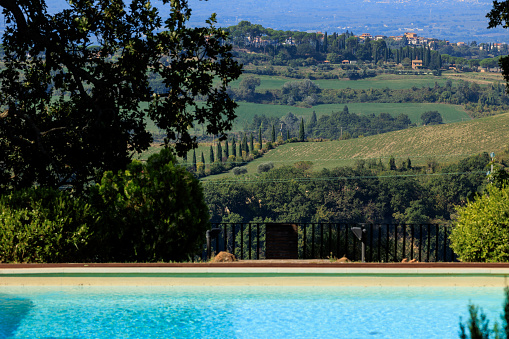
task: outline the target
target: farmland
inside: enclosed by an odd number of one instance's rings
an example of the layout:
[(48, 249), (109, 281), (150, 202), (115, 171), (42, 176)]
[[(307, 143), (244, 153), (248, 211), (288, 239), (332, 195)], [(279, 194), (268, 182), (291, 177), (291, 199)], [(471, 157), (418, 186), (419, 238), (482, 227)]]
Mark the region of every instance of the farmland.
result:
[[(273, 162), (276, 167), (293, 164), (299, 161), (312, 161), (314, 171), (326, 168), (355, 165), (356, 161), (374, 159), (387, 163), (390, 156), (395, 158), (398, 165), (409, 157), (414, 165), (423, 165), (429, 160), (434, 160), (440, 163), (450, 163), (480, 152), (501, 152), (509, 147), (509, 141), (506, 136), (509, 132), (509, 112), (492, 117), (450, 124), (420, 127), (368, 137), (338, 141), (294, 143), (281, 145), (260, 158), (246, 165), (249, 174), (254, 174), (258, 165), (265, 162)], [(222, 177), (233, 176), (230, 172), (222, 175), (207, 177), (210, 179)]]
[[(439, 86), (444, 86), (449, 76), (439, 77), (428, 75), (407, 75), (383, 74), (373, 78), (356, 80), (340, 79), (324, 79), (312, 80), (322, 89), (345, 89), (349, 88), (354, 89), (381, 89), (385, 88), (396, 89), (406, 89), (414, 87), (431, 87), (435, 86), (435, 81)], [(260, 79), (260, 86), (256, 89), (260, 92), (267, 90), (280, 89), (286, 82), (295, 81), (294, 79), (279, 76), (257, 75), (253, 75)], [(477, 77), (456, 77), (452, 73), (450, 77), (453, 84), (457, 83), (460, 79), (466, 81), (480, 81), (487, 77), (492, 81), (496, 79), (502, 81), (501, 76), (497, 73), (498, 77), (492, 79), (493, 76), (486, 75)], [(231, 84), (231, 88), (237, 88), (243, 78), (251, 75), (245, 74)]]

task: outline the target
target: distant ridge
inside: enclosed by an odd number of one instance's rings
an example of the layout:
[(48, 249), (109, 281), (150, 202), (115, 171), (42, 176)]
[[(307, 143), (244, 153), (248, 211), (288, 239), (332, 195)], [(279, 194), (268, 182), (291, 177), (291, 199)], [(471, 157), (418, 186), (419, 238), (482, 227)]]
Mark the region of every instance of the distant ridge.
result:
[[(224, 27), (232, 26), (243, 20), (274, 29), (286, 30), (339, 32), (352, 31), (356, 34), (368, 33), (386, 35), (402, 35), (405, 31), (414, 32), (421, 36), (457, 42), (461, 41), (466, 42), (509, 42), (508, 31), (500, 28), (487, 30), (488, 21), (485, 16), (492, 8), (492, 0), (344, 0), (338, 1), (328, 0), (309, 1), (305, 0), (282, 1), (278, 0), (189, 0), (189, 5), (192, 10), (190, 26), (202, 26), (211, 13), (217, 13), (218, 25)], [(47, 0), (48, 12), (54, 13), (68, 6), (66, 0)], [(163, 17), (167, 17), (169, 12), (160, 0), (156, 0), (151, 3), (159, 8)], [(0, 20), (0, 33), (4, 31), (4, 20)]]
[(243, 20), (275, 29), (286, 30), (341, 32), (348, 30), (360, 35), (366, 33), (388, 35), (401, 35), (407, 31), (415, 32), (420, 36), (436, 38), (456, 42), (460, 41), (495, 42), (509, 42), (507, 31), (503, 29), (487, 30), (488, 21), (485, 16), (491, 10), (493, 2), (489, 0), (350, 0), (333, 1), (329, 0), (308, 1), (304, 0), (285, 1), (267, 0), (214, 0), (208, 1), (190, 0), (189, 4), (193, 12), (191, 19), (193, 25), (202, 24), (211, 13), (216, 12), (219, 25), (225, 27), (234, 25)]

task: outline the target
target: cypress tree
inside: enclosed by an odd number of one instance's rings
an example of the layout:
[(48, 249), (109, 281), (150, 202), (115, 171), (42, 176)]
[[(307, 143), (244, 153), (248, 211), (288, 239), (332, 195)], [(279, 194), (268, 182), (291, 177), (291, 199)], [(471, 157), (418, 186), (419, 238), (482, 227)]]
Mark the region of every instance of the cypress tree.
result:
[(237, 155), (236, 139), (235, 137), (234, 137), (233, 136), (232, 143), (232, 154), (235, 158)]
[(243, 151), (247, 152), (246, 153), (246, 154), (249, 153), (248, 141), (247, 137), (247, 133), (244, 134), (243, 143)]
[(389, 168), (390, 170), (394, 170), (398, 169), (396, 167), (395, 158), (391, 156), (389, 160)]
[(197, 168), (196, 166), (196, 162), (197, 162), (195, 149), (193, 149), (192, 167), (195, 172)]
[(226, 140), (225, 143), (225, 147), (224, 154), (226, 159), (230, 158), (229, 157), (229, 149), (228, 140)]
[(212, 145), (210, 147), (210, 164), (213, 164), (215, 162), (214, 155), (214, 151)]
[(204, 164), (205, 164), (205, 161), (203, 152), (201, 152), (201, 163)]
[(290, 138), (290, 133), (289, 129), (287, 129), (286, 138), (286, 140), (289, 140)]
[(254, 152), (254, 138), (253, 133), (251, 133), (250, 146), (250, 151), (253, 152)]
[(301, 118), (301, 122), (299, 132), (299, 139), (302, 143), (305, 139), (305, 133), (304, 122), (303, 118)]
[(217, 157), (217, 161), (222, 162), (222, 148), (220, 140), (217, 145), (217, 151), (216, 153)]
[(276, 140), (276, 136), (275, 127), (273, 124), (272, 129), (272, 142), (273, 144)]
[(262, 128), (260, 125), (259, 130), (258, 140), (260, 149), (264, 148), (263, 147), (262, 142)]

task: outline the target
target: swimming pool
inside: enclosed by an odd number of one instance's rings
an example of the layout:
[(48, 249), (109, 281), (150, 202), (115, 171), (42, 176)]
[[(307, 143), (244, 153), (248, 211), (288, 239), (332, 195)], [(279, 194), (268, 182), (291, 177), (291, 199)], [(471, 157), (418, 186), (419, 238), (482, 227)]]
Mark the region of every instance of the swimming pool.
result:
[(482, 307), (491, 319), (498, 319), (504, 298), (503, 287), (473, 287), (433, 286), (429, 287), (375, 286), (123, 286), (1, 286), (0, 291), (0, 338), (138, 338), (142, 337), (161, 338), (403, 338), (458, 338), (459, 316), (466, 318), (469, 301)]

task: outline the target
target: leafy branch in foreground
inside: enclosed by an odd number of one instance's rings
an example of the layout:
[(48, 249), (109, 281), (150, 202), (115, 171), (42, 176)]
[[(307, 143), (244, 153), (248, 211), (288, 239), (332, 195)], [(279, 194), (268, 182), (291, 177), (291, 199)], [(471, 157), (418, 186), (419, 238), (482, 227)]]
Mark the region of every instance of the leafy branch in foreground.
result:
[(493, 338), (497, 339), (505, 338), (509, 338), (509, 286), (504, 289), (506, 297), (504, 304), (504, 310), (501, 315), (502, 323), (502, 328), (495, 321), (493, 328), (489, 328), (489, 321), (481, 308), (471, 304), (468, 307), (469, 315), (470, 317), (464, 325), (460, 317), (460, 325), (459, 337), (462, 339), (486, 339)]
[[(133, 0), (126, 4), (118, 0), (69, 0), (69, 8), (50, 16), (45, 0), (30, 0), (23, 4), (12, 0), (0, 1), (7, 22), (2, 42), (5, 50), (5, 68), (0, 74), (1, 90), (0, 105), (6, 109), (0, 115), (0, 190), (34, 186), (58, 187), (63, 184), (71, 183), (79, 189), (106, 170), (116, 171), (127, 166), (133, 153), (148, 149), (152, 137), (145, 129), (148, 117), (167, 134), (167, 144), (173, 144), (178, 154), (182, 154), (196, 145), (196, 139), (187, 132), (194, 122), (205, 125), (208, 133), (224, 138), (235, 116), (234, 109), (236, 105), (227, 93), (227, 84), (240, 75), (241, 67), (232, 57), (226, 31), (216, 27), (214, 14), (207, 22), (207, 27), (191, 28), (185, 26), (191, 14), (186, 0), (164, 0), (163, 4), (170, 7), (170, 15), (164, 22), (157, 9), (145, 0)], [(154, 96), (148, 82), (151, 75), (156, 74), (162, 78), (166, 91)], [(150, 102), (147, 108), (143, 108), (142, 102)]]

